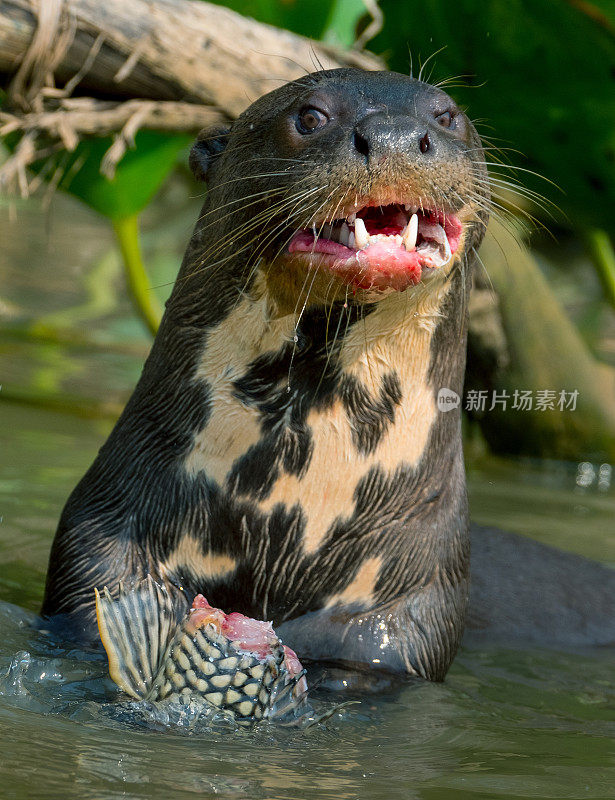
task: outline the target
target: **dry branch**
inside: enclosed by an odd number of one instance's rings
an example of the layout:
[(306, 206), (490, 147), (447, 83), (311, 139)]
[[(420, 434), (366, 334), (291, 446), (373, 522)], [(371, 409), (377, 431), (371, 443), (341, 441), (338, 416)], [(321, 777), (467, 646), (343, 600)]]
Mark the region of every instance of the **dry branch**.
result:
[[(172, 132), (191, 132), (225, 121), (224, 117), (212, 107), (171, 101), (129, 100), (123, 102), (99, 101), (92, 98), (67, 98), (59, 102), (57, 110), (17, 114), (0, 111), (0, 137), (17, 131), (23, 134), (21, 142), (30, 141), (40, 135), (41, 139), (61, 142), (62, 148), (73, 151), (82, 137), (115, 135), (114, 151), (100, 169), (108, 178), (112, 177), (116, 166), (128, 147), (134, 146), (134, 138), (137, 130), (144, 129)], [(41, 155), (41, 150), (29, 145), (27, 152), (28, 164)], [(9, 177), (8, 169), (0, 170), (0, 176)], [(24, 160), (23, 150), (19, 159)]]
[[(354, 50), (345, 52), (240, 16), (226, 8), (193, 0), (83, 0), (0, 0), (0, 77), (7, 93), (0, 119), (0, 135), (19, 130), (24, 144), (17, 152), (18, 164), (7, 165), (0, 177), (20, 175), (22, 193), (24, 168), (55, 142), (71, 151), (83, 136), (116, 134), (113, 159), (108, 159), (111, 172), (139, 127), (194, 132), (206, 125), (232, 120), (253, 100), (274, 87), (320, 67), (355, 66), (367, 69), (381, 68), (381, 63), (372, 55)], [(76, 92), (90, 97), (70, 97)]]

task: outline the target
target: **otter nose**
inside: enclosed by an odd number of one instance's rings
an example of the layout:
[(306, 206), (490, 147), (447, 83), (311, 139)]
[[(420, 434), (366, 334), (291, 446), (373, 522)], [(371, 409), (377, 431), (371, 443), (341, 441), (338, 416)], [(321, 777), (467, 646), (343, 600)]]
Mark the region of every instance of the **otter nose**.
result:
[(404, 115), (392, 117), (380, 113), (369, 115), (357, 123), (353, 132), (353, 145), (356, 151), (367, 160), (381, 161), (389, 157), (397, 155), (409, 156), (429, 154), (433, 149), (433, 142), (430, 136), (425, 123), (414, 117)]

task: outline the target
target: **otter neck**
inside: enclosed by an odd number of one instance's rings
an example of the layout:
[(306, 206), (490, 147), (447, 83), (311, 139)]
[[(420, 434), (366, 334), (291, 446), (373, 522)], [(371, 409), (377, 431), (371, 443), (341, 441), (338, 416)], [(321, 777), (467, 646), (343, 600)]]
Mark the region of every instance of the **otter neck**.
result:
[[(239, 297), (221, 322), (209, 329), (194, 378), (208, 385), (212, 407), (206, 426), (196, 437), (185, 466), (192, 475), (203, 471), (220, 486), (228, 485), (240, 495), (255, 495), (265, 513), (281, 502), (290, 508), (295, 500), (305, 508), (307, 521), (306, 542), (309, 550), (317, 548), (336, 516), (354, 513), (354, 485), (373, 468), (391, 474), (401, 466), (419, 468), (435, 428), (444, 423), (450, 435), (439, 437), (455, 450), (460, 448), (459, 416), (457, 411), (442, 416), (435, 405), (438, 389), (445, 386), (461, 394), (466, 327), (451, 299), (459, 294), (454, 284), (427, 288), (419, 287), (411, 298), (396, 293), (367, 309), (336, 307), (331, 311), (306, 309), (303, 314), (277, 315), (275, 305), (257, 281), (251, 292)], [(266, 452), (272, 461), (270, 473), (259, 487), (250, 482), (237, 465), (250, 449), (260, 447), (275, 434), (282, 444)], [(455, 342), (445, 350), (446, 358), (438, 360), (433, 337), (444, 335)]]

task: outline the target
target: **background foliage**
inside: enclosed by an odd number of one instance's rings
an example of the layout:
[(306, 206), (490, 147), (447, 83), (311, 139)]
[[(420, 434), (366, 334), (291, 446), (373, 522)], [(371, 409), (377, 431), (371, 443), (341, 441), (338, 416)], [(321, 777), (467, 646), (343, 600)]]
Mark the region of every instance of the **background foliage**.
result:
[[(526, 170), (522, 180), (565, 212), (570, 226), (602, 228), (615, 233), (615, 54), (615, 4), (609, 1), (580, 3), (564, 0), (455, 0), (426, 0), (401, 3), (397, 0), (379, 0), (384, 17), (382, 31), (366, 46), (386, 60), (389, 68), (406, 73), (412, 68), (415, 76), (425, 61), (430, 60), (422, 74), (431, 81), (452, 80), (448, 91), (467, 108), (485, 135), (506, 148), (511, 162)], [(83, 146), (65, 167), (70, 172), (73, 162), (86, 156), (81, 170), (63, 186), (109, 217), (141, 211), (162, 179), (174, 167), (175, 153), (187, 142), (184, 136), (140, 133), (135, 151), (126, 157), (114, 185), (99, 175), (100, 159), (109, 143), (99, 140)], [(366, 18), (363, 0), (229, 0), (223, 4), (247, 16), (318, 39), (351, 45)]]
[[(493, 0), (380, 0), (383, 27), (366, 45), (395, 70), (440, 83), (466, 108), (487, 143), (494, 184), (504, 192), (500, 202), (510, 211), (529, 211), (554, 229), (570, 263), (550, 268), (549, 283), (567, 293), (574, 320), (562, 313), (552, 331), (571, 342), (579, 333), (583, 377), (598, 387), (587, 411), (590, 428), (580, 430), (568, 449), (555, 446), (549, 433), (547, 451), (573, 457), (585, 436), (594, 451), (613, 415), (601, 398), (602, 374), (594, 380), (594, 355), (603, 359), (605, 330), (614, 327), (605, 310), (608, 301), (615, 305), (615, 259), (613, 252), (615, 185), (615, 4), (610, 0)], [(124, 270), (135, 309), (150, 332), (155, 331), (161, 312), (160, 301), (169, 290), (178, 263), (170, 259), (162, 273), (150, 262), (146, 271), (139, 246), (139, 220), (144, 211), (152, 214), (152, 203), (172, 176), (185, 176), (189, 136), (142, 131), (136, 137), (135, 148), (121, 159), (113, 181), (100, 174), (101, 159), (112, 140), (95, 138), (81, 143), (73, 154), (60, 153), (44, 175), (50, 179), (61, 171), (60, 189), (84, 202), (109, 221), (124, 263)], [(350, 47), (372, 19), (363, 0), (229, 0), (220, 3), (242, 14), (310, 37)], [(532, 267), (525, 267), (525, 285), (511, 287), (492, 273), (496, 291), (508, 291), (521, 301), (532, 288)], [(504, 439), (519, 442), (520, 451), (542, 438), (534, 431), (529, 435), (512, 429)], [(597, 272), (589, 276), (586, 269), (571, 269), (585, 251), (591, 258)], [(523, 185), (522, 196), (505, 194), (509, 181)], [(508, 311), (507, 335), (514, 338), (518, 327)], [(510, 375), (494, 375), (495, 388), (509, 385)], [(50, 329), (39, 324), (30, 327), (30, 333), (50, 335)], [(534, 239), (540, 261), (543, 243), (540, 237)], [(556, 439), (565, 438), (559, 417)], [(186, 241), (188, 231), (182, 231), (179, 241)], [(545, 368), (556, 383), (561, 378)], [(544, 335), (538, 325), (532, 335)], [(615, 409), (613, 397), (605, 402)], [(511, 424), (508, 417), (497, 425)]]

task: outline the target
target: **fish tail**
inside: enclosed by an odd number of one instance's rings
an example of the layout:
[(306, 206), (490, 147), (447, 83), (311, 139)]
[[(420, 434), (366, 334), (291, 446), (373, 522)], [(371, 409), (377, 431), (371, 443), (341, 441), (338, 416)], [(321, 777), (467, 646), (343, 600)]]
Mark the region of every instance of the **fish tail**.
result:
[(267, 718), (275, 721), (280, 720), (289, 714), (295, 714), (298, 709), (306, 708), (307, 698), (307, 684), (305, 680), (306, 670), (304, 669), (297, 674), (289, 678), (288, 673), (281, 672), (271, 686), (271, 693), (268, 710), (266, 714)]
[(152, 689), (157, 675), (163, 663), (167, 649), (178, 627), (177, 612), (167, 589), (156, 582), (149, 575), (136, 586), (126, 591), (120, 582), (118, 596), (114, 599), (105, 585), (101, 593), (95, 588), (97, 621), (100, 636), (108, 657), (110, 676), (124, 692), (136, 699), (144, 699)]

